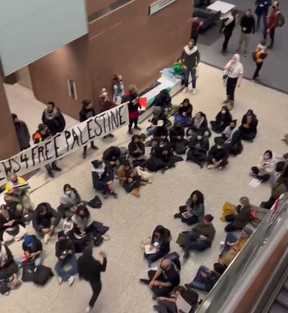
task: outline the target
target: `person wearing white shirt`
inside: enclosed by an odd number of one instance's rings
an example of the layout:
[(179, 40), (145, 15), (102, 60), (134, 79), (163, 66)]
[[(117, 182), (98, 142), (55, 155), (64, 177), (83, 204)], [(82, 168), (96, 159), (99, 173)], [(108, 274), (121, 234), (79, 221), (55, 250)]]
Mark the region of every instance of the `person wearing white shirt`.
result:
[(223, 80), (226, 86), (226, 92), (227, 98), (222, 102), (227, 105), (228, 109), (231, 110), (234, 108), (234, 103), (235, 99), (234, 97), (236, 86), (240, 87), (242, 82), (244, 69), (242, 64), (240, 61), (240, 55), (238, 54), (234, 54), (230, 61), (228, 62), (224, 68)]

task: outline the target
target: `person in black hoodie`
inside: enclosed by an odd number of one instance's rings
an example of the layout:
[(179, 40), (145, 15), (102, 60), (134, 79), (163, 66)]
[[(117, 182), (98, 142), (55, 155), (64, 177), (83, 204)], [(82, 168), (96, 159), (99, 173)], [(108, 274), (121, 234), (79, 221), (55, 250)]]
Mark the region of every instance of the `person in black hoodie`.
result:
[(189, 141), (188, 144), (189, 149), (187, 153), (187, 156), (186, 161), (191, 161), (195, 163), (201, 167), (202, 169), (207, 160), (207, 153), (209, 149), (209, 141), (207, 137), (205, 136), (198, 135), (196, 136), (192, 136)]
[(47, 103), (47, 107), (44, 111), (42, 115), (42, 123), (46, 125), (47, 125), (52, 136), (56, 135), (56, 134), (61, 132), (65, 130), (66, 122), (63, 115), (60, 111), (60, 110), (55, 107), (55, 103), (51, 101)]
[(258, 120), (257, 117), (253, 111), (254, 110), (249, 109), (246, 114), (243, 115), (242, 119), (241, 124), (239, 127), (239, 128), (241, 131), (241, 139), (243, 140), (254, 141), (252, 140), (256, 137), (257, 133)]
[(102, 158), (105, 164), (111, 167), (114, 167), (119, 161), (121, 154), (121, 150), (119, 147), (115, 146), (109, 146), (103, 153), (103, 154)]
[(88, 246), (83, 250), (83, 255), (79, 257), (78, 262), (78, 270), (79, 278), (85, 280), (90, 283), (93, 293), (88, 306), (85, 312), (88, 312), (92, 310), (100, 294), (102, 287), (101, 276), (101, 272), (106, 272), (107, 262), (107, 257), (105, 253), (101, 251), (99, 254), (103, 259), (103, 262), (101, 263), (93, 258), (93, 252), (92, 247)]
[(45, 202), (41, 202), (36, 208), (33, 213), (32, 225), (35, 230), (40, 236), (44, 236), (44, 242), (47, 244), (50, 239), (50, 237), (54, 234), (55, 228), (59, 223), (61, 218), (57, 211), (56, 210), (52, 208), (50, 204)]
[(228, 159), (229, 155), (227, 150), (226, 150), (224, 145), (225, 141), (224, 139), (220, 137), (216, 137), (214, 140), (215, 144), (210, 149), (208, 153), (208, 169), (212, 169), (216, 168), (220, 170), (222, 170), (228, 163)]
[(184, 127), (179, 123), (174, 123), (169, 132), (170, 142), (173, 149), (175, 149), (177, 144), (178, 145), (186, 146), (188, 140), (184, 139), (185, 133)]
[[(89, 100), (83, 100), (82, 103), (82, 108), (80, 112), (79, 113), (79, 119), (81, 123), (87, 120), (96, 115), (91, 101)], [(86, 159), (87, 153), (87, 146), (86, 144), (83, 148), (83, 159)], [(98, 150), (98, 147), (94, 145), (94, 143), (92, 140), (91, 145), (91, 149), (96, 150)]]
[(235, 23), (235, 18), (237, 14), (237, 11), (233, 9), (228, 17), (223, 19), (222, 22), (220, 32), (224, 34), (224, 41), (222, 47), (222, 54), (226, 54), (227, 52), (228, 44), (231, 37), (233, 33), (233, 31), (235, 27), (236, 21)]
[(183, 49), (180, 56), (181, 61), (183, 65), (183, 71), (185, 75), (184, 80), (184, 87), (183, 92), (186, 92), (188, 89), (189, 77), (191, 73), (192, 83), (192, 91), (194, 95), (196, 92), (196, 72), (198, 65), (200, 61), (200, 54), (198, 48), (195, 43), (193, 39), (191, 39), (188, 43)]
[(195, 114), (195, 115), (192, 119), (190, 124), (186, 132), (186, 136), (189, 137), (196, 135), (209, 137), (211, 136), (211, 132), (208, 127), (208, 124), (206, 114), (205, 114), (201, 111)]
[(244, 56), (247, 56), (247, 53), (250, 40), (255, 31), (255, 19), (253, 15), (252, 16), (251, 11), (252, 10), (248, 9), (243, 16), (240, 21), (241, 31), (238, 47), (236, 51), (238, 54), (240, 51), (243, 43), (244, 41)]
[(213, 131), (217, 133), (222, 133), (225, 129), (228, 125), (229, 126), (232, 120), (232, 116), (227, 106), (222, 106), (221, 110), (220, 111), (216, 116), (214, 121), (210, 121), (211, 126)]
[(171, 108), (172, 104), (171, 103), (171, 97), (167, 89), (162, 89), (158, 95), (156, 95), (156, 96), (153, 103), (155, 107), (159, 107), (164, 111), (168, 112)]
[[(56, 242), (55, 249), (55, 254), (58, 259), (58, 260), (55, 266), (55, 270), (59, 277), (58, 281), (60, 285), (63, 281), (68, 281), (70, 287), (73, 283), (75, 278), (74, 276), (78, 273), (77, 266), (77, 260), (75, 256), (75, 249), (72, 240), (68, 239), (67, 238), (64, 232), (65, 231), (61, 231), (59, 232), (58, 233), (58, 241)], [(64, 267), (68, 265), (69, 267), (70, 265), (70, 270), (64, 270)]]

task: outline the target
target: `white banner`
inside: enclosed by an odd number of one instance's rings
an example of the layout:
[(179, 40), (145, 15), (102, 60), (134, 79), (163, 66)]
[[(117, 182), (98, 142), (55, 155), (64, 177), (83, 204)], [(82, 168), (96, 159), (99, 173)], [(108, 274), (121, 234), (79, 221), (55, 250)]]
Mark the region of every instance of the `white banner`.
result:
[(69, 129), (50, 137), (44, 141), (29, 148), (6, 160), (0, 161), (0, 185), (6, 184), (6, 179), (8, 171), (13, 171), (18, 175), (23, 175), (28, 173), (67, 155), (71, 153), (77, 149), (86, 145), (91, 141), (95, 141), (107, 135), (128, 124), (128, 106), (124, 103), (112, 109), (97, 115)]

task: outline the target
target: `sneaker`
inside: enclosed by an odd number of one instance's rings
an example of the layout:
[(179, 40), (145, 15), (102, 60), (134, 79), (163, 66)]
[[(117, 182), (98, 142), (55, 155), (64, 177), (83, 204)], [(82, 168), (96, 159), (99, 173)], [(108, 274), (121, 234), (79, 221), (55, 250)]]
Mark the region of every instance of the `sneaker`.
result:
[(210, 164), (209, 166), (208, 164), (208, 169), (213, 169), (214, 167), (214, 165)]
[(196, 89), (192, 89), (192, 94), (195, 95), (196, 93)]
[(55, 177), (52, 171), (53, 170), (50, 170), (47, 172), (49, 177), (52, 178), (54, 178)]
[(92, 307), (90, 306), (88, 306), (85, 311), (86, 312), (90, 312), (92, 309)]
[(108, 196), (108, 194), (104, 192), (102, 194), (103, 198), (107, 198)]
[(69, 287), (70, 285), (71, 287), (74, 282), (75, 278), (74, 276), (70, 276), (68, 280)]
[(118, 196), (117, 193), (113, 190), (109, 192), (111, 193), (110, 194), (115, 198), (119, 197)]
[(184, 259), (188, 259), (190, 256), (190, 255), (189, 251), (185, 251), (185, 252), (183, 256)]
[(58, 172), (62, 171), (62, 169), (60, 167), (56, 166), (52, 168), (53, 171), (57, 171)]
[(61, 284), (62, 284), (63, 281), (62, 278), (59, 277), (58, 279), (58, 283)]
[(183, 93), (187, 92), (187, 87), (184, 87), (182, 91)]
[(86, 151), (82, 153), (84, 154), (82, 155), (83, 159), (86, 159), (87, 155)]
[(131, 193), (133, 195), (137, 197), (141, 196), (140, 195), (139, 190), (136, 188), (132, 190)]
[(138, 126), (136, 126), (133, 128), (140, 131), (142, 129)]
[(128, 132), (128, 134), (133, 135), (133, 133), (132, 129), (129, 129)]
[(44, 237), (44, 239), (43, 239), (45, 244), (47, 244), (48, 243), (50, 239), (50, 235), (46, 234)]
[(163, 168), (160, 170), (162, 174), (164, 174), (166, 170), (167, 169)]
[(174, 213), (174, 218), (181, 218), (182, 216), (182, 214), (180, 213), (176, 213), (175, 215)]
[(224, 168), (221, 166), (219, 166), (218, 169), (221, 170)]
[(4, 296), (8, 296), (10, 293), (10, 291), (8, 291), (4, 293)]
[[(91, 149), (94, 150), (99, 150), (99, 148), (97, 146), (93, 145), (91, 145)], [(84, 157), (84, 152), (83, 154), (83, 159)], [(86, 159), (86, 156), (85, 157)]]
[(113, 138), (114, 138), (114, 135), (110, 133), (109, 135), (108, 133), (108, 137)]

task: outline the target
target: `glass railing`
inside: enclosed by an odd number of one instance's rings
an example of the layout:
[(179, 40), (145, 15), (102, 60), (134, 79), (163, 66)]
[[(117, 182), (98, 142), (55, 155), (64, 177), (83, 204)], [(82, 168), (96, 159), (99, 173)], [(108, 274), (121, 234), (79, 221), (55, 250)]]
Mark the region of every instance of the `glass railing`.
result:
[[(275, 203), (273, 207), (265, 216), (249, 240), (241, 251), (233, 261), (217, 283), (202, 303), (196, 312), (199, 313), (211, 313), (222, 312), (225, 303), (237, 290), (237, 282), (242, 281), (243, 275), (247, 278), (247, 268), (260, 259), (264, 251), (270, 248), (275, 248), (274, 243), (269, 246), (269, 242), (275, 239), (275, 235), (280, 233), (282, 228), (283, 233), (287, 229), (288, 213), (287, 214), (288, 204), (288, 193), (284, 193)], [(251, 269), (249, 269), (249, 273), (251, 274)]]

